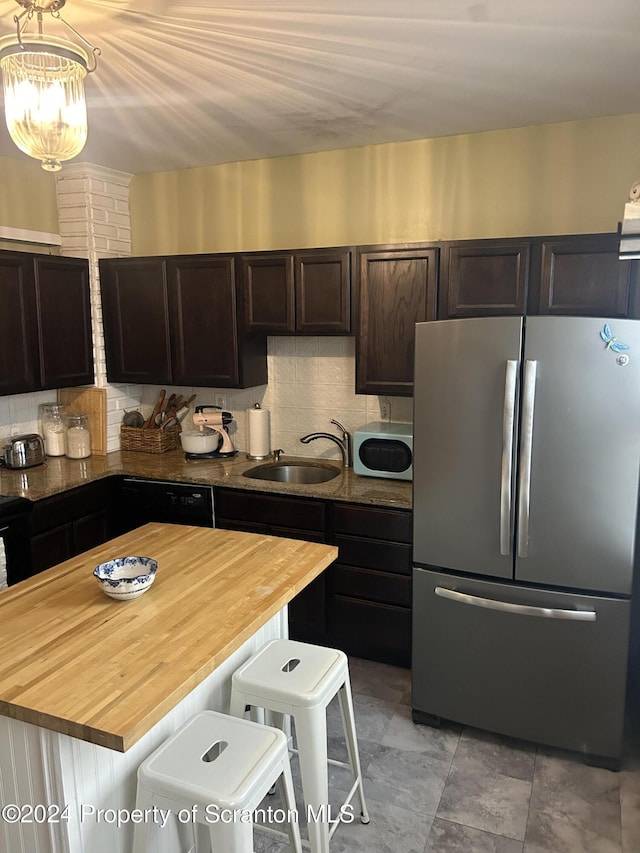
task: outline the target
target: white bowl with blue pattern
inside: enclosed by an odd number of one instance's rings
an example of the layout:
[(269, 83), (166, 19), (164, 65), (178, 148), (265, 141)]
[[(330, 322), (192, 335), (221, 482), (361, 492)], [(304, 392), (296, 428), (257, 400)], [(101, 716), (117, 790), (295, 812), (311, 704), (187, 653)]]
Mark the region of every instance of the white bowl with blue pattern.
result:
[(127, 601), (137, 598), (147, 591), (154, 581), (158, 564), (153, 558), (139, 556), (128, 556), (114, 559), (99, 565), (94, 569), (93, 573), (105, 594), (117, 600)]

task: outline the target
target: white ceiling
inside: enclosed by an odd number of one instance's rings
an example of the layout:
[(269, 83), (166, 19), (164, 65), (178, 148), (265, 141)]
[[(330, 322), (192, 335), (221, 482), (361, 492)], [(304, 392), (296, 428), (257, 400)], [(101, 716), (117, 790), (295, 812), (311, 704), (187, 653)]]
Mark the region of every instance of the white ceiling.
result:
[[(352, 0), (82, 0), (67, 0), (62, 16), (102, 51), (98, 69), (86, 79), (90, 140), (78, 159), (134, 173), (177, 169), (208, 164), (618, 114), (640, 112), (640, 0)], [(21, 10), (14, 0), (0, 0), (0, 35), (14, 31), (13, 15)], [(0, 155), (21, 156), (10, 140), (1, 121)], [(45, 34), (62, 35), (60, 28), (45, 15)]]

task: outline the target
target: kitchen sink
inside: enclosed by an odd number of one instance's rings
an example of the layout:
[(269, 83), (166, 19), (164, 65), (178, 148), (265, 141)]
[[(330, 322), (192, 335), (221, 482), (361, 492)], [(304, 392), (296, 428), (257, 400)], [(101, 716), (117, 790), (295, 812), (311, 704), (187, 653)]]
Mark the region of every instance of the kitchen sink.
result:
[(252, 468), (244, 472), (243, 476), (247, 478), (299, 484), (317, 484), (331, 480), (340, 474), (340, 469), (329, 465), (286, 462), (288, 463), (269, 463)]

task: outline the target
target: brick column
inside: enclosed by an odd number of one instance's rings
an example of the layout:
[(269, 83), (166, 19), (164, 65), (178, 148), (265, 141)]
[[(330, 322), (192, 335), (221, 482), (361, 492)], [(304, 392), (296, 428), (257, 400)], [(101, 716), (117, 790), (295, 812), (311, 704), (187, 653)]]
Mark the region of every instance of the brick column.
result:
[(119, 431), (123, 410), (140, 406), (140, 387), (136, 385), (111, 385), (107, 382), (102, 314), (100, 298), (98, 258), (131, 256), (131, 238), (129, 204), (129, 185), (132, 175), (90, 164), (77, 163), (68, 165), (56, 176), (57, 201), (62, 255), (88, 258), (89, 262), (95, 377), (96, 386), (107, 388), (107, 451), (117, 450), (120, 446)]

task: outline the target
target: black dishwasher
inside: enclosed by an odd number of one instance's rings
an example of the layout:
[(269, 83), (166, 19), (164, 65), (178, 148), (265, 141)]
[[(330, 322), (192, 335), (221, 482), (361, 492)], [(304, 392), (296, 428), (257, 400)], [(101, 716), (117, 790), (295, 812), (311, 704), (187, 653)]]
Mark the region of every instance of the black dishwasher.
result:
[(214, 527), (213, 487), (207, 486), (125, 477), (121, 481), (116, 502), (116, 512), (118, 532), (123, 533), (150, 522), (171, 523), (207, 527)]

